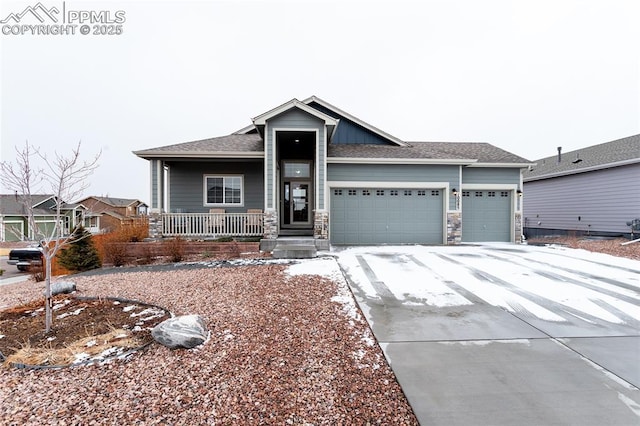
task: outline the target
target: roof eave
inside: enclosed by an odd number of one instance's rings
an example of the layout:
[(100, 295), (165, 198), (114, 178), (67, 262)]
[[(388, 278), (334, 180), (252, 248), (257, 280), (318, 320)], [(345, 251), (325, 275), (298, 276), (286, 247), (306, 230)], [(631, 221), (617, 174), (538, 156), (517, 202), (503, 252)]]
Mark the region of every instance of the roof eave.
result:
[(348, 157), (327, 157), (327, 163), (340, 164), (417, 164), (440, 165), (470, 165), (476, 162), (478, 160), (472, 159), (443, 159), (421, 158), (378, 158)]
[(167, 151), (148, 153), (142, 152), (134, 152), (134, 154), (142, 158), (147, 159), (174, 158), (196, 159), (209, 158), (256, 158), (264, 158), (264, 151), (248, 151), (244, 152), (240, 151), (228, 151), (206, 152), (191, 151), (189, 152), (181, 151), (177, 152)]
[(536, 163), (507, 163), (499, 162), (501, 163), (493, 162), (477, 162), (468, 166), (468, 167), (485, 168), (528, 168)]
[(636, 164), (640, 163), (640, 158), (634, 158), (636, 159), (625, 160), (612, 163), (604, 164), (583, 168), (563, 171), (554, 173), (550, 173), (537, 176), (525, 177), (523, 178), (523, 182), (527, 182), (532, 181), (548, 179), (558, 177), (566, 176), (611, 168), (629, 165)]

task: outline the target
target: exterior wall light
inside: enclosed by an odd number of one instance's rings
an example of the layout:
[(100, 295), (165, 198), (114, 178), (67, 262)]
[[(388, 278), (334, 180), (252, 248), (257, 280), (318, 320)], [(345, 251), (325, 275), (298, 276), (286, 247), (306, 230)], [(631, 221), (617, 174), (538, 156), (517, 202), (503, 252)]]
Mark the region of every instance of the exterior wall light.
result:
[(522, 197), (523, 195), (523, 193), (519, 188), (516, 192), (516, 193), (518, 197)]
[(455, 188), (452, 189), (452, 194), (455, 200), (455, 209), (458, 210), (459, 210), (459, 204), (460, 200), (459, 197), (459, 193), (457, 189)]

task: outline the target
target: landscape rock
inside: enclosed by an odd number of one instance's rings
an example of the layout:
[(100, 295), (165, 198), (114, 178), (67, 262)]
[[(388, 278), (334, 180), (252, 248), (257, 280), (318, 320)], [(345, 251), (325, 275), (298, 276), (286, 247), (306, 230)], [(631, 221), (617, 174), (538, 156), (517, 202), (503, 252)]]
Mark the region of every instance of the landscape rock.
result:
[(159, 343), (172, 349), (181, 348), (191, 349), (201, 344), (206, 340), (207, 334), (206, 326), (203, 318), (198, 315), (186, 315), (168, 319), (154, 327), (151, 332), (153, 338)]
[[(76, 291), (76, 284), (72, 282), (60, 281), (61, 282), (51, 283), (51, 297), (59, 294), (67, 294)], [(44, 293), (46, 297), (46, 289)]]

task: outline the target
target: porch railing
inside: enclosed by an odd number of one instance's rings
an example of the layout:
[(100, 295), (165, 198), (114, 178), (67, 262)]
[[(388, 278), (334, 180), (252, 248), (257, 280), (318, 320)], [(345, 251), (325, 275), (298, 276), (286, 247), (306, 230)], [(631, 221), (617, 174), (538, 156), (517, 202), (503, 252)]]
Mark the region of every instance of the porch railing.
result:
[(228, 236), (249, 237), (263, 236), (263, 213), (166, 213), (162, 215), (162, 235), (172, 237), (186, 237), (215, 238)]

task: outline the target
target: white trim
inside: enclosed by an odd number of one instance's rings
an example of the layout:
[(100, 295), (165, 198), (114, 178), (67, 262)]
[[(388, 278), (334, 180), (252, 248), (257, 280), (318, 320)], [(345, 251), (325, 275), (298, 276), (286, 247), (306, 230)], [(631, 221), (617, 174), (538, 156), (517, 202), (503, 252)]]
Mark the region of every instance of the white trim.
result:
[(240, 129), (235, 132), (232, 133), (234, 134), (247, 134), (251, 131), (255, 129), (257, 130), (256, 126), (253, 124), (249, 124), (251, 125), (246, 126), (241, 129)]
[(518, 184), (464, 184), (464, 182), (461, 186), (461, 190), (492, 190), (490, 191), (497, 190), (511, 190), (516, 191), (518, 188)]
[(325, 122), (325, 124), (336, 126), (338, 124), (337, 120), (332, 117), (317, 110), (294, 98), (291, 100), (279, 106), (256, 117), (252, 121), (255, 126), (265, 125), (268, 120), (293, 108), (297, 108)]
[[(244, 207), (244, 194), (245, 190), (244, 185), (244, 174), (203, 174), (203, 206), (208, 207)], [(208, 178), (223, 178), (223, 186), (224, 182), (227, 178), (240, 178), (240, 203), (230, 203), (226, 202), (220, 203), (208, 203), (207, 198), (208, 194), (207, 193), (208, 188), (207, 181)], [(223, 200), (224, 198), (224, 192), (223, 194)]]
[(6, 226), (9, 224), (19, 224), (20, 231), (20, 235), (17, 236), (13, 234), (10, 235), (19, 238), (17, 241), (24, 241), (25, 236), (24, 233), (25, 220), (2, 220), (0, 223), (0, 241), (6, 242)]
[(265, 151), (215, 151), (207, 152), (185, 151), (167, 151), (165, 152), (145, 155), (145, 158), (199, 158), (256, 158), (260, 159), (265, 157)]
[[(162, 185), (161, 196), (162, 196), (161, 211), (165, 210), (165, 206), (167, 212), (170, 212), (171, 196), (171, 185), (169, 184), (171, 181), (170, 175), (171, 171), (170, 167), (164, 165), (163, 161), (163, 169), (162, 167), (163, 173)], [(166, 201), (165, 198), (165, 190), (166, 192)], [(166, 168), (166, 175), (165, 172), (165, 166)]]
[(406, 188), (411, 189), (438, 189), (442, 190), (446, 188), (447, 192), (449, 187), (449, 182), (398, 181), (327, 181), (327, 185), (331, 188), (385, 188), (402, 189)]
[(477, 161), (473, 164), (468, 165), (468, 167), (487, 168), (528, 168), (536, 163), (482, 163)]
[(439, 165), (456, 165), (469, 166), (478, 160), (471, 159), (441, 159), (419, 158), (372, 158), (350, 157), (327, 157), (327, 163), (336, 164), (416, 164)]
[(302, 101), (304, 104), (308, 104), (312, 102), (315, 102), (332, 111), (377, 134), (385, 139), (389, 140), (400, 146), (407, 146), (409, 145), (398, 138), (391, 135), (369, 124), (323, 100), (315, 96), (312, 96)]

